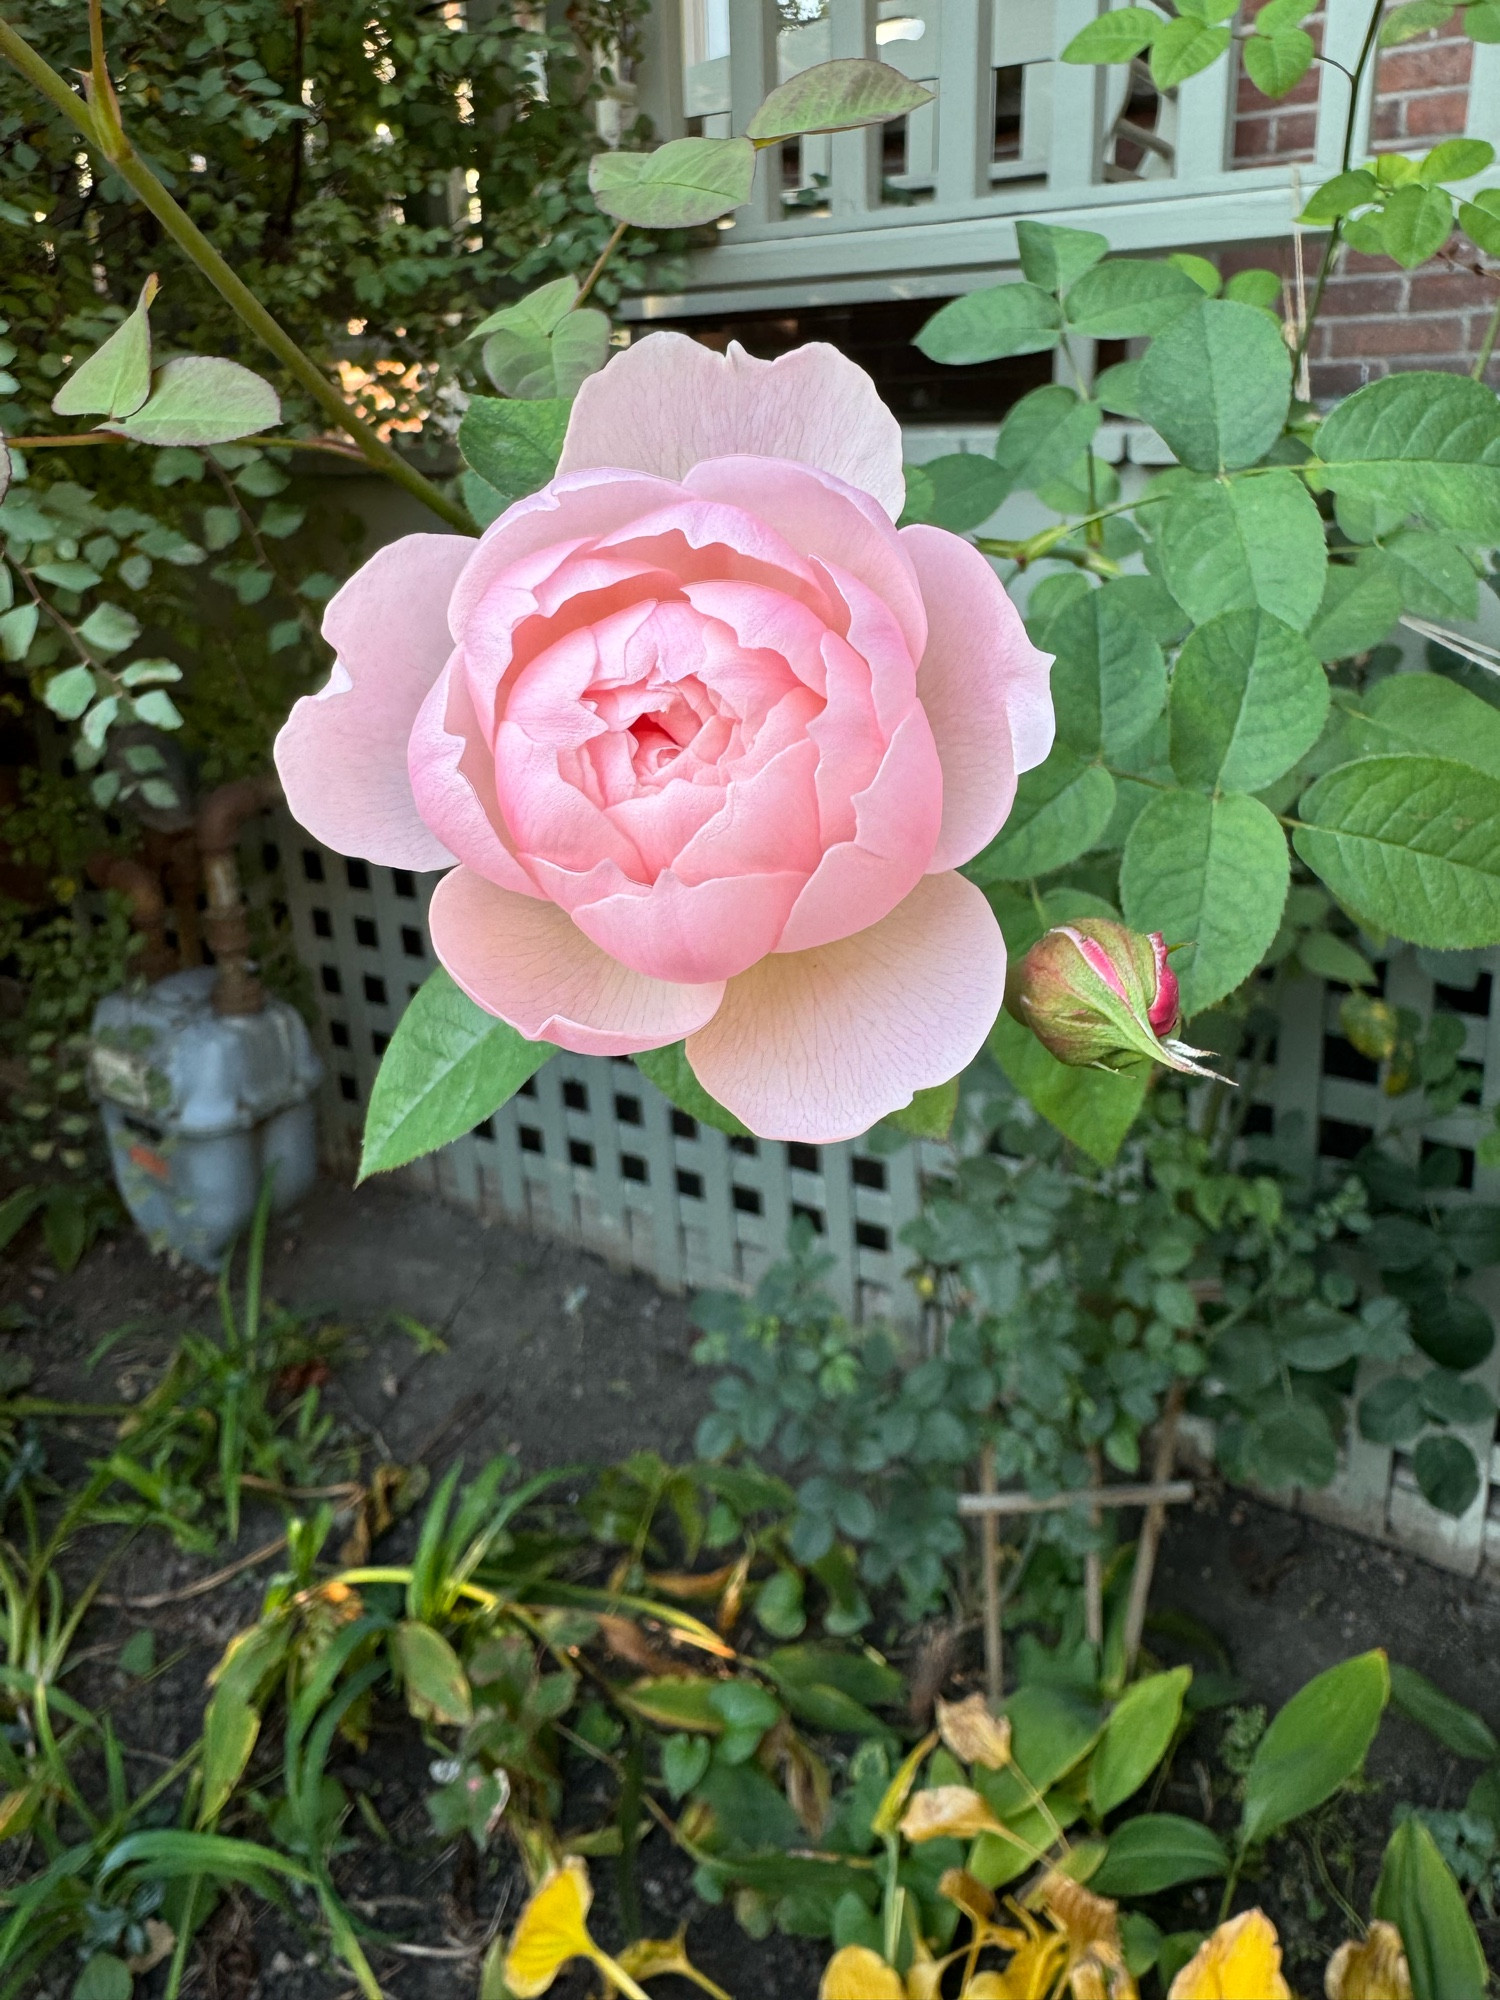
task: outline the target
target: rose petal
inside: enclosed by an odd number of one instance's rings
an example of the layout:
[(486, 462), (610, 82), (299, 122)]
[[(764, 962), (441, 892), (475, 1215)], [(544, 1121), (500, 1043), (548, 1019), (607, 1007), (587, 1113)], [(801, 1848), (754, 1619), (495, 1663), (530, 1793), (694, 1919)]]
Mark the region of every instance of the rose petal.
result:
[(833, 568), (854, 575), (887, 605), (901, 626), (913, 661), (920, 659), (927, 637), (927, 621), (920, 586), (903, 540), (883, 511), (866, 493), (827, 472), (784, 460), (738, 457), (707, 461), (695, 467), (684, 482), (692, 493), (746, 509), (773, 527), (793, 548)]
[(456, 655), (439, 677), (419, 712), (409, 738), (408, 765), (411, 789), (425, 823), (458, 860), (497, 885), (533, 897), (541, 895), (510, 847), (496, 792), (493, 755), (483, 739), (460, 658)]
[(930, 866), (935, 871), (957, 867), (983, 849), (1003, 825), (1014, 799), (1018, 770), (1041, 760), (1051, 745), (1053, 714), (1046, 681), (1052, 658), (1032, 647), (1018, 614), (988, 561), (970, 544), (943, 530), (922, 526), (903, 531), (902, 539), (915, 563), (929, 608), (930, 636), (918, 670), (917, 693), (932, 726), (943, 771), (942, 829)]
[(729, 982), (721, 1008), (686, 1044), (690, 1064), (705, 1088), (762, 1138), (822, 1144), (853, 1138), (910, 1100), (914, 1092), (946, 1082), (976, 1056), (998, 1013), (1004, 993), (1005, 951), (998, 925), (982, 893), (957, 874), (925, 875), (905, 901), (879, 923), (843, 941), (800, 954), (773, 955)]
[[(986, 558), (961, 538), (925, 524), (901, 530), (901, 539), (916, 568), (930, 619), (929, 640), (919, 666), (918, 692), (932, 722), (944, 768), (945, 801), (944, 830), (934, 867), (955, 867), (987, 845), (1008, 814), (1016, 775), (1043, 763), (1053, 744), (1055, 721), (1048, 680), (1053, 657), (1032, 647), (1018, 613)], [(1008, 776), (1001, 737), (1008, 732), (1014, 748), (1014, 770)]]
[(408, 774), (408, 743), (419, 710), (451, 654), (447, 609), (456, 581), (477, 547), (473, 539), (444, 534), (415, 534), (382, 548), (350, 578), (328, 603), (322, 631), (337, 653), (333, 675), (318, 695), (299, 699), (275, 741), (275, 758), (290, 812), (312, 836), (339, 852), (388, 866), (419, 871), (448, 866), (454, 857), (418, 815)]
[(898, 727), (873, 782), (853, 799), (854, 836), (828, 848), (794, 905), (776, 950), (796, 954), (845, 938), (881, 921), (909, 895), (927, 871), (942, 812), (942, 774), (928, 721), (916, 705)]
[(721, 356), (682, 334), (661, 332), (637, 341), (584, 383), (575, 400), (558, 470), (616, 466), (681, 479), (702, 460), (743, 455), (788, 459), (822, 469), (873, 496), (893, 519), (902, 511), (905, 493), (899, 427), (865, 372), (827, 343), (811, 343), (769, 362), (752, 358), (736, 342)]
[(634, 974), (594, 946), (556, 905), (510, 893), (459, 866), (439, 882), (428, 912), (434, 951), (459, 986), (483, 1009), (505, 1020), (530, 1039), (550, 1041), (577, 1054), (617, 1055), (668, 1045), (708, 1022), (724, 992), (722, 984), (678, 985)]

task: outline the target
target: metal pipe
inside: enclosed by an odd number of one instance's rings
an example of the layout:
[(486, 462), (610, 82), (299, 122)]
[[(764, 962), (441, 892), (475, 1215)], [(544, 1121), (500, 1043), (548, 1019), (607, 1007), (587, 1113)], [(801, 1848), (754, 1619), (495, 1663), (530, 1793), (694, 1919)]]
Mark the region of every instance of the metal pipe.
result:
[(219, 970), (212, 997), (215, 1012), (221, 1015), (257, 1014), (264, 1005), (264, 990), (250, 963), (251, 938), (238, 867), (237, 850), (242, 822), (279, 802), (282, 793), (274, 776), (236, 780), (218, 788), (204, 800), (198, 812), (197, 835), (207, 904), (202, 928)]
[(85, 871), (97, 887), (119, 893), (129, 901), (132, 923), (145, 942), (137, 966), (147, 982), (154, 982), (175, 969), (176, 958), (166, 942), (165, 903), (161, 882), (155, 873), (139, 861), (102, 852), (88, 858)]

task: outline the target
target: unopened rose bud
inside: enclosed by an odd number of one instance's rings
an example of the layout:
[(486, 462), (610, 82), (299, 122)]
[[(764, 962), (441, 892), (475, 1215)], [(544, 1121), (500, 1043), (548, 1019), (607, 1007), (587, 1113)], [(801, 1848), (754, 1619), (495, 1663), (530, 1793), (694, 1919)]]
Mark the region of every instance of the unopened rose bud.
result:
[(1192, 1075), (1217, 1076), (1202, 1060), (1204, 1053), (1174, 1039), (1181, 1013), (1178, 983), (1167, 961), (1167, 949), (1162, 933), (1142, 934), (1110, 919), (1082, 918), (1049, 930), (1028, 952), (1009, 983), (1005, 1005), (1057, 1058), (1068, 1065), (1120, 1070), (1144, 1058)]

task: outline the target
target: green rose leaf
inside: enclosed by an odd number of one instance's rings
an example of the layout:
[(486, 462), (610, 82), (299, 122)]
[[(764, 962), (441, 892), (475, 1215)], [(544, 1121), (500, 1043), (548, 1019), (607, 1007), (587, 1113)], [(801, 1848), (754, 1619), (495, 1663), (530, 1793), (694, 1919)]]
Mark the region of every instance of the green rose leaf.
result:
[(380, 1062), (367, 1113), (359, 1178), (401, 1166), (467, 1133), (489, 1116), (556, 1052), (553, 1044), (531, 1042), (471, 1001), (441, 967), (430, 974), (406, 1009)]
[(1155, 796), (1133, 825), (1123, 852), (1120, 882), (1123, 914), (1133, 929), (1163, 932), (1169, 946), (1186, 946), (1172, 955), (1186, 1015), (1191, 1016), (1221, 999), (1253, 972), (1279, 929), (1290, 876), (1286, 840), (1273, 814), (1259, 801), (1239, 793), (1213, 798), (1182, 790)]
[(474, 397), (464, 415), (459, 428), (459, 446), (472, 470), (508, 504), (545, 486), (554, 475), (567, 427), (570, 405), (562, 398), (528, 401)]
[(1451, 18), (1452, 9), (1444, 6), (1444, 0), (1408, 0), (1408, 4), (1397, 6), (1384, 16), (1379, 33), (1379, 44), (1382, 48), (1395, 46), (1425, 33)]
[(1093, 382), (1093, 396), (1104, 409), (1128, 417), (1139, 418), (1139, 379), (1141, 360), (1133, 360), (1114, 364), (1100, 371)]
[(1494, 1349), (1495, 1329), (1488, 1313), (1478, 1301), (1462, 1293), (1442, 1289), (1426, 1293), (1414, 1304), (1412, 1336), (1424, 1353), (1444, 1367), (1461, 1372), (1481, 1365)]
[(1413, 2000), (1483, 2000), (1490, 1988), (1484, 1953), (1459, 1886), (1443, 1858), (1427, 1825), (1414, 1815), (1398, 1824), (1387, 1847), (1373, 1900), (1373, 1913), (1399, 1930), (1410, 1973)]
[(1119, 339), (1156, 336), (1190, 306), (1200, 303), (1204, 294), (1189, 274), (1169, 262), (1112, 257), (1095, 265), (1077, 280), (1067, 298), (1067, 319), (1079, 332), (1096, 338)]
[(1158, 431), (1182, 463), (1202, 473), (1236, 470), (1258, 462), (1278, 439), (1286, 421), (1292, 386), (1291, 358), (1277, 325), (1256, 308), (1227, 300), (1207, 298), (1182, 313), (1151, 343), (1137, 377), (1140, 415)]
[(1316, 781), (1302, 798), (1294, 844), (1299, 855), (1346, 907), (1379, 927), (1420, 945), (1441, 949), (1474, 948), (1500, 939), (1500, 779), (1457, 761), (1434, 756), (1372, 756), (1337, 768)]
[(266, 430), (280, 421), (282, 407), (274, 389), (258, 375), (230, 360), (212, 357), (187, 357), (170, 360), (155, 372), (150, 398), (128, 418), (102, 426), (139, 442), (161, 446), (201, 446), (229, 442)]
[(1399, 590), (1403, 610), (1434, 620), (1472, 620), (1478, 616), (1478, 580), (1472, 560), (1461, 545), (1448, 536), (1423, 529), (1403, 529), (1386, 537), (1381, 546)]
[[(1477, 247), (1491, 255), (1500, 255), (1500, 190), (1488, 189), (1478, 194), (1473, 202), (1461, 204), (1458, 213), (1458, 220), (1461, 227)], [(1500, 19), (1500, 4), (1496, 4), (1497, 19)], [(1495, 40), (1500, 41), (1500, 34), (1496, 35)]]
[(1238, 481), (1195, 480), (1178, 486), (1164, 509), (1157, 543), (1162, 577), (1175, 599), (1198, 625), (1230, 610), (1262, 608), (1300, 632), (1310, 624), (1322, 600), (1327, 564), (1323, 523), (1314, 502), (1294, 473), (1277, 471)]
[(586, 377), (603, 367), (608, 357), (610, 322), (605, 314), (591, 308), (572, 310), (578, 291), (577, 280), (571, 277), (556, 280), (486, 318), (469, 338), (484, 338), (483, 365), (493, 384), (506, 396), (526, 399), (571, 398)]
[(925, 462), (921, 468), (932, 488), (922, 519), (958, 534), (974, 528), (988, 519), (1011, 491), (1011, 482), (994, 460), (979, 452), (955, 452)]
[(1270, 98), (1283, 97), (1300, 82), (1312, 64), (1316, 52), (1312, 37), (1299, 27), (1292, 27), (1269, 34), (1254, 34), (1245, 41), (1242, 53), (1245, 70), (1261, 93)]
[(594, 154), (589, 167), (589, 184), (598, 207), (618, 220), (649, 229), (688, 228), (713, 221), (749, 200), (755, 169), (755, 149), (749, 138), (710, 139), (688, 138), (669, 141), (651, 152), (602, 151)]
[(1381, 215), (1381, 238), (1387, 254), (1410, 270), (1427, 261), (1446, 241), (1454, 226), (1452, 198), (1440, 188), (1411, 185), (1398, 190), (1384, 205)]
[(1446, 1369), (1437, 1368), (1430, 1371), (1418, 1385), (1422, 1409), (1435, 1423), (1461, 1426), (1490, 1423), (1496, 1414), (1495, 1400), (1482, 1384)]
[(152, 345), (148, 311), (159, 287), (155, 275), (148, 278), (133, 311), (107, 340), (70, 375), (53, 397), (51, 409), (58, 415), (98, 414), (110, 418), (126, 418), (142, 407), (150, 393)]
[(1224, 297), (1269, 314), (1280, 324), (1281, 316), (1280, 307), (1284, 282), (1279, 273), (1263, 268), (1256, 267), (1234, 273), (1224, 285)]
[(1357, 391), (1334, 409), (1316, 434), (1317, 475), (1335, 493), (1390, 504), (1397, 512), (1419, 514), (1429, 527), (1450, 530), (1473, 542), (1500, 543), (1500, 400), (1489, 388), (1464, 376), (1418, 371), (1392, 375)]
[(1500, 712), (1468, 690), (1440, 675), (1416, 673), (1391, 676), (1377, 684), (1364, 699), (1363, 710), (1346, 715), (1338, 742), (1351, 756), (1369, 757), (1396, 752), (1423, 752), (1469, 765), (1500, 780)]
[(1031, 490), (1068, 473), (1090, 446), (1103, 414), (1100, 404), (1084, 400), (1071, 388), (1051, 383), (1027, 393), (1009, 411), (1002, 422), (995, 448), (995, 462), (1005, 477), (1007, 490)]
[(1114, 779), (1100, 765), (1087, 763), (1061, 745), (1040, 766), (1021, 777), (1011, 814), (998, 836), (965, 870), (979, 886), (1006, 880), (1027, 880), (1064, 866), (1094, 846), (1113, 812), (1115, 793)]
[(1349, 1660), (1314, 1677), (1278, 1712), (1257, 1748), (1246, 1778), (1241, 1829), (1244, 1844), (1256, 1843), (1321, 1804), (1361, 1769), (1390, 1694), (1386, 1655), (1378, 1649)]
[(1020, 261), (1025, 278), (1032, 283), (1057, 294), (1065, 292), (1077, 278), (1100, 261), (1108, 252), (1108, 241), (1102, 234), (1042, 223), (1022, 217), (1015, 224)]
[(732, 1136), (748, 1136), (748, 1128), (706, 1091), (689, 1065), (683, 1041), (660, 1048), (638, 1052), (633, 1058), (637, 1068), (674, 1105), (699, 1121)]
[(1173, 678), (1170, 710), (1172, 767), (1183, 784), (1210, 790), (1260, 792), (1295, 764), (1320, 736), (1330, 704), (1327, 677), (1312, 648), (1302, 636), (1270, 614), (1258, 611), (1229, 612), (1195, 630), (1182, 649)]
[(1382, 188), (1374, 174), (1366, 169), (1355, 169), (1333, 176), (1316, 191), (1306, 204), (1299, 219), (1306, 224), (1314, 225), (1330, 223), (1379, 199)]
[(951, 1130), (959, 1103), (959, 1081), (956, 1077), (943, 1084), (916, 1091), (908, 1104), (888, 1114), (883, 1122), (910, 1137), (938, 1141), (946, 1140)]
[(1464, 30), (1470, 39), (1478, 43), (1500, 44), (1500, 0), (1472, 0), (1464, 10), (1463, 23)]
[(1308, 643), (1319, 660), (1329, 664), (1368, 651), (1381, 642), (1396, 625), (1402, 610), (1401, 592), (1391, 567), (1382, 560), (1376, 565), (1329, 564), (1322, 601), (1307, 633)]
[(974, 291), (949, 302), (924, 324), (914, 343), (929, 360), (948, 365), (969, 365), (1013, 355), (1043, 351), (1056, 345), (1061, 327), (1061, 309), (1052, 295), (1033, 284), (1021, 281)]
[(1148, 1069), (1144, 1064), (1136, 1071), (1118, 1073), (1063, 1064), (1024, 1026), (1002, 1010), (988, 1039), (987, 1047), (1015, 1088), (1060, 1132), (1102, 1166), (1111, 1165), (1139, 1113), (1147, 1089)]
[(1150, 45), (1167, 23), (1154, 9), (1140, 6), (1126, 6), (1105, 12), (1075, 35), (1061, 52), (1062, 61), (1077, 64), (1108, 64), (1128, 62)]
[(1361, 1436), (1373, 1444), (1395, 1447), (1407, 1446), (1420, 1432), (1425, 1423), (1417, 1383), (1405, 1376), (1391, 1376), (1380, 1382), (1361, 1397), (1358, 1407), (1358, 1424)]
[(1458, 138), (1440, 142), (1426, 154), (1420, 165), (1419, 178), (1425, 184), (1431, 186), (1446, 182), (1467, 179), (1485, 171), (1495, 162), (1495, 148), (1487, 141), (1475, 138)]
[(1047, 645), (1057, 656), (1051, 681), (1060, 740), (1082, 756), (1115, 755), (1137, 742), (1160, 716), (1167, 692), (1167, 673), (1161, 647), (1132, 613), (1127, 602), (1107, 589), (1091, 590), (1068, 605), (1048, 626)]
[(840, 58), (807, 68), (771, 92), (750, 119), (745, 136), (762, 146), (802, 134), (846, 130), (900, 118), (932, 101), (934, 92), (887, 64), (869, 58)]
[(1190, 14), (1182, 14), (1164, 25), (1151, 42), (1150, 65), (1152, 79), (1159, 91), (1171, 90), (1208, 67), (1229, 49), (1233, 34), (1228, 26), (1210, 24)]
[(1466, 1514), (1481, 1492), (1481, 1479), (1473, 1450), (1464, 1440), (1447, 1434), (1436, 1434), (1423, 1438), (1412, 1453), (1412, 1468), (1422, 1495), (1435, 1510), (1455, 1518)]

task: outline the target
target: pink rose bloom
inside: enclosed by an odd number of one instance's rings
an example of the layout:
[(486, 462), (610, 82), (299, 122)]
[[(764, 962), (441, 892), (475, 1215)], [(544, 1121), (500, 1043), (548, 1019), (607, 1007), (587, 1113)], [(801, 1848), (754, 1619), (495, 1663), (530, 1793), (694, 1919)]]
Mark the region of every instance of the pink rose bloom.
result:
[(322, 693), (297, 702), (275, 751), (294, 816), (332, 849), (404, 870), (450, 869), (434, 891), (429, 922), (436, 955), (467, 995), (526, 1035), (583, 1054), (629, 1054), (686, 1039), (687, 1060), (706, 1089), (760, 1136), (818, 1143), (849, 1138), (962, 1069), (981, 1048), (1005, 993), (1005, 946), (984, 895), (954, 871), (990, 842), (1008, 815), (1018, 774), (1045, 758), (1054, 733), (1046, 670), (989, 563), (966, 541), (930, 526), (894, 527), (904, 495), (899, 428), (863, 372), (828, 345), (808, 345), (771, 363), (659, 332), (614, 357), (577, 395), (556, 479), (472, 539), (414, 534), (379, 551), (330, 601), (323, 629), (338, 658)]

